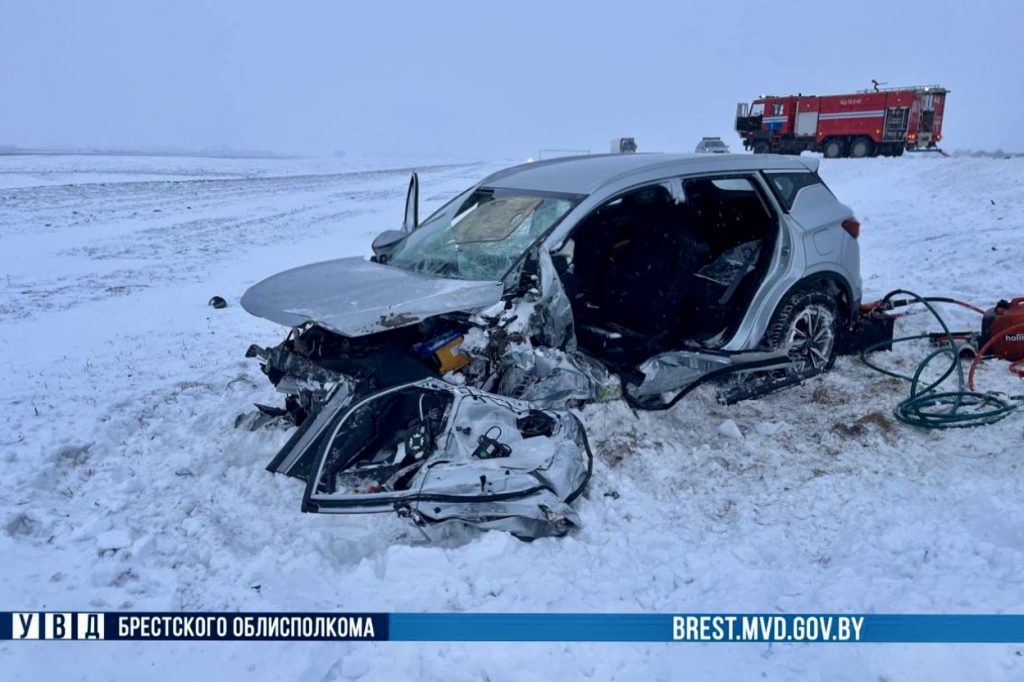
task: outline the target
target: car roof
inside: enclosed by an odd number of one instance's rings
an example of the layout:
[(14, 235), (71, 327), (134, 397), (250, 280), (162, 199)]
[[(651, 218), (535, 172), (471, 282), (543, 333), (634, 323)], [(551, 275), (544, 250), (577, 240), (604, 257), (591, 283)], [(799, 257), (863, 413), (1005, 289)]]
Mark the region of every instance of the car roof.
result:
[(818, 159), (813, 157), (750, 154), (716, 155), (638, 153), (634, 154), (613, 154), (564, 157), (522, 164), (496, 172), (483, 180), (480, 185), (488, 187), (589, 195), (606, 185), (618, 185), (632, 175), (639, 181), (647, 180), (647, 176), (757, 170), (772, 170), (817, 171)]

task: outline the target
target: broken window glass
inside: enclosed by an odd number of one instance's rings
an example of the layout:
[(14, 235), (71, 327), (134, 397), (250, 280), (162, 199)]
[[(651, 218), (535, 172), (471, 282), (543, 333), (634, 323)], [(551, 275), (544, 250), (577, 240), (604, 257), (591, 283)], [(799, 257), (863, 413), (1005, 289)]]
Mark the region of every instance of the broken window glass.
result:
[(457, 279), (499, 281), (513, 267), (526, 250), (542, 237), (578, 203), (579, 197), (512, 190), (478, 189), (461, 203), (455, 202), (448, 208), (437, 213), (410, 235), (391, 255), (388, 264), (403, 269)]

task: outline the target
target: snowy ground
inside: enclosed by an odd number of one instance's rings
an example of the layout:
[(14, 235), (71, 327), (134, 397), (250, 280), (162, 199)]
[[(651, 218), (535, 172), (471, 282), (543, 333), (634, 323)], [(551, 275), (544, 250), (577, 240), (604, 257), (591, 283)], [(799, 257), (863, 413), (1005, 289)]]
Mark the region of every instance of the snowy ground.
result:
[[(598, 458), (590, 493), (578, 503), (585, 528), (566, 538), (523, 543), (495, 532), (458, 547), (423, 547), (399, 520), (383, 516), (341, 518), (300, 514), (301, 483), (263, 470), (288, 433), (233, 429), (237, 414), (277, 398), (244, 348), (279, 341), (284, 330), (246, 314), (236, 303), (247, 286), (276, 271), (314, 260), (363, 253), (376, 232), (398, 224), (410, 165), (420, 169), (426, 211), (502, 163), (0, 156), (0, 357), (6, 373), (0, 388), (0, 607), (7, 609), (497, 611), (1024, 612), (1024, 488), (1019, 463), (1023, 418), (1017, 414), (990, 428), (923, 433), (895, 423), (888, 413), (907, 388), (844, 358), (822, 379), (757, 401), (724, 408), (701, 390), (667, 413), (634, 414), (620, 403), (589, 407), (582, 413)], [(1024, 649), (1015, 646), (431, 644), (2, 643), (0, 679), (134, 678), (174, 669), (168, 678), (336, 680), (749, 679), (789, 680), (1022, 679)], [(1024, 294), (1024, 159), (916, 158), (823, 161), (822, 174), (839, 197), (858, 212), (867, 298), (897, 287), (966, 298), (986, 307), (999, 298)], [(1024, 391), (1000, 363), (990, 363), (978, 377), (984, 388)], [(923, 348), (906, 346), (886, 360), (910, 367)], [(974, 328), (977, 318), (950, 311), (960, 327)], [(205, 306), (215, 293), (230, 301), (223, 311)], [(743, 437), (724, 436), (723, 421), (733, 420)]]

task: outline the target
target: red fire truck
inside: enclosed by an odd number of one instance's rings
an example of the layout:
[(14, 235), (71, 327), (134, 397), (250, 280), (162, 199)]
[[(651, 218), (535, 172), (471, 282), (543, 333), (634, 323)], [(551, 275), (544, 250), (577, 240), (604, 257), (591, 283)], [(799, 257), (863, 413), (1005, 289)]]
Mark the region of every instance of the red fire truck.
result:
[(878, 156), (899, 156), (906, 150), (925, 150), (934, 148), (941, 139), (942, 121), (947, 89), (936, 85), (866, 90), (844, 95), (806, 96), (801, 94), (788, 96), (761, 96), (748, 105), (742, 102), (737, 106), (736, 129), (742, 139), (744, 147), (756, 153), (798, 154), (805, 150), (821, 152), (828, 158)]

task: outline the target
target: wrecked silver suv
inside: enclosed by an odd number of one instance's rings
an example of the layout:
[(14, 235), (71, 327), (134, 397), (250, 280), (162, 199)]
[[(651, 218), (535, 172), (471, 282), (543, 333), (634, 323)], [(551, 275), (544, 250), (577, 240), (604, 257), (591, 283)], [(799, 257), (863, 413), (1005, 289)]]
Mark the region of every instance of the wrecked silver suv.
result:
[[(714, 379), (723, 402), (753, 397), (800, 381), (832, 366), (840, 337), (855, 320), (861, 296), (857, 220), (819, 179), (816, 159), (762, 155), (685, 156), (640, 154), (555, 159), (501, 170), (457, 196), (421, 223), (418, 219), (418, 179), (411, 180), (403, 229), (382, 233), (373, 243), (374, 257), (326, 261), (279, 273), (251, 287), (241, 299), (246, 311), (292, 328), (284, 342), (273, 348), (250, 347), (273, 384), (285, 395), (285, 408), (260, 407), (265, 416), (289, 419), (299, 428), (269, 467), (308, 481), (303, 507), (306, 511), (397, 511), (422, 525), (449, 520), (485, 527), (505, 527), (524, 537), (561, 533), (577, 522), (568, 505), (582, 489), (591, 456), (582, 429), (566, 408), (593, 401), (623, 398), (638, 409), (665, 409), (701, 383)], [(563, 454), (562, 460), (530, 456), (526, 468), (493, 466), (541, 445)], [(487, 417), (454, 408), (468, 400), (491, 407)], [(551, 420), (542, 431), (520, 419)], [(349, 450), (337, 456), (339, 438)], [(445, 500), (430, 508), (425, 499)]]

